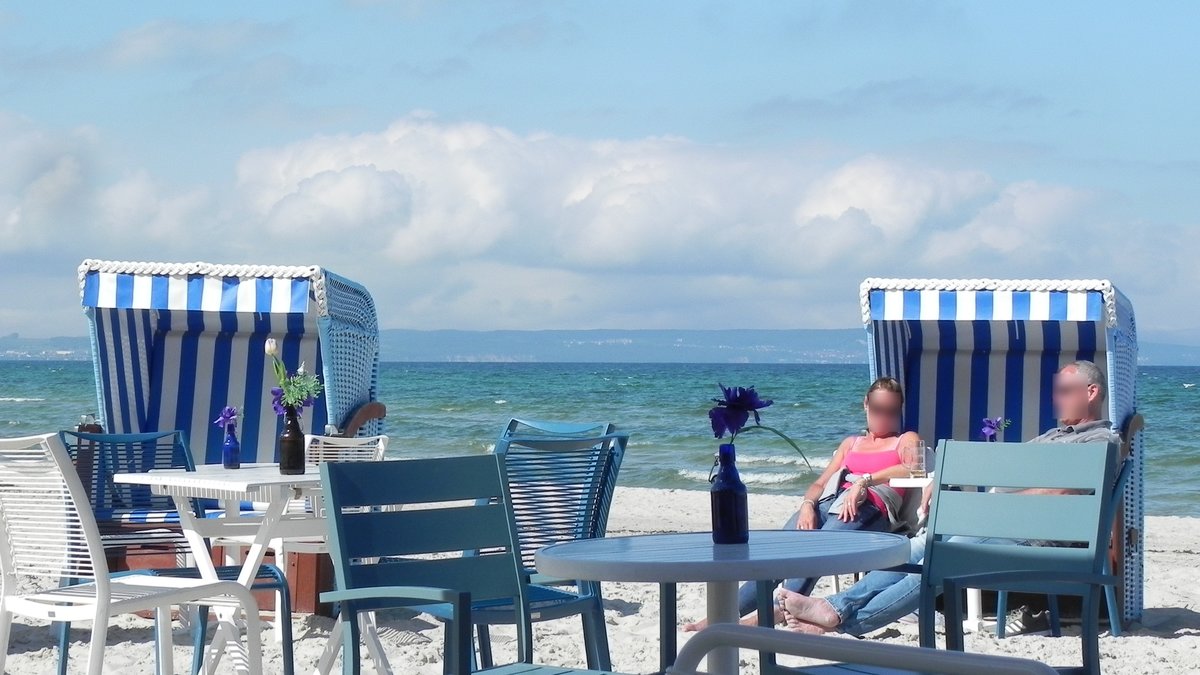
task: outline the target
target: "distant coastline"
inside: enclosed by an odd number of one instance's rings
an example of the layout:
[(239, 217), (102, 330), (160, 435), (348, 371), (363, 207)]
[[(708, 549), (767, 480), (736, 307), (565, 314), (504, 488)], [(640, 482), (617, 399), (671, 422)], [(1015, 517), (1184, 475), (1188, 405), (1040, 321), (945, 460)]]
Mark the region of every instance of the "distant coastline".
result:
[[(625, 330), (601, 329), (594, 330), (482, 331), (388, 329), (381, 331), (381, 360), (387, 362), (526, 363), (697, 363), (866, 364), (866, 333), (860, 328), (845, 329)], [(26, 338), (12, 334), (0, 337), (0, 360), (89, 361), (91, 356), (87, 337)], [(1140, 342), (1139, 364), (1150, 366), (1200, 366), (1200, 346), (1147, 341)]]

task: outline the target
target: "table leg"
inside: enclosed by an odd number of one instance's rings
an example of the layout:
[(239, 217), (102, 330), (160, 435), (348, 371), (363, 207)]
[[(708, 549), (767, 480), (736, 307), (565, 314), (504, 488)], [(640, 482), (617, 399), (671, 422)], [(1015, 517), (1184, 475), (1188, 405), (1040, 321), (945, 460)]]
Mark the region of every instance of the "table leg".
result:
[[(738, 581), (717, 581), (707, 583), (707, 618), (709, 626), (721, 623), (735, 623), (740, 619), (737, 606)], [(710, 675), (736, 675), (738, 671), (738, 649), (729, 647), (712, 649), (707, 658), (707, 668)]]
[[(980, 589), (968, 588), (966, 592), (967, 598), (967, 617), (964, 623), (964, 629), (968, 632), (978, 632), (980, 633), (984, 631), (984, 621), (982, 611), (982, 595)], [(997, 617), (997, 621), (1003, 621), (1005, 617)]]
[(677, 654), (677, 588), (675, 583), (661, 583), (659, 604), (660, 616), (660, 672), (665, 672), (674, 664)]

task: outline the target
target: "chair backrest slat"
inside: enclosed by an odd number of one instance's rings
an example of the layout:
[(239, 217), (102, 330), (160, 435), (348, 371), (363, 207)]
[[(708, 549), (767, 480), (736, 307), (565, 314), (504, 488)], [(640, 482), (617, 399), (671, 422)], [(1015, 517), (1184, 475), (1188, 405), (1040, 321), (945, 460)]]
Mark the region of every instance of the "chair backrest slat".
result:
[[(378, 586), (423, 585), (469, 592), (474, 600), (511, 599), (521, 612), (527, 612), (524, 581), (516, 554), (518, 547), (503, 464), (495, 454), (448, 458), (373, 462), (328, 462), (321, 465), (330, 532), (329, 541), (339, 590)], [(483, 555), (463, 555), (481, 549)], [(413, 508), (395, 510), (400, 505)]]
[(86, 489), (89, 502), (98, 513), (120, 509), (171, 512), (176, 510), (171, 496), (154, 494), (149, 486), (113, 483), (112, 476), (118, 473), (142, 473), (158, 469), (177, 469), (194, 470), (193, 460), (182, 431), (174, 431), (133, 434), (104, 434), (64, 431), (59, 435)]
[(59, 578), (95, 579), (106, 584), (108, 571), (94, 518), (90, 510), (77, 508), (81, 504), (86, 505), (86, 493), (58, 436), (54, 434), (0, 440), (0, 555), (0, 564), (5, 580), (5, 593), (15, 593), (15, 579), (20, 576)]
[[(520, 436), (511, 434), (515, 424), (511, 422), (497, 443), (495, 453), (504, 458), (521, 548), (521, 557), (526, 569), (533, 569), (536, 550), (555, 543), (604, 536), (617, 477), (628, 443), (628, 434), (613, 432), (590, 436), (579, 435), (555, 437), (546, 432), (535, 434), (523, 429)], [(555, 428), (612, 429), (613, 424), (593, 423), (573, 425), (562, 423), (541, 423)]]
[[(1045, 570), (1101, 573), (1107, 548), (1111, 495), (1116, 476), (1117, 443), (982, 443), (944, 440), (937, 454), (937, 491), (929, 518), (924, 574), (925, 585), (938, 586), (946, 575), (1023, 570), (1032, 571)], [(1025, 540), (1075, 546), (1005, 546), (953, 540), (956, 536)], [(1039, 488), (1073, 490), (1081, 494), (1043, 494), (1019, 492)]]

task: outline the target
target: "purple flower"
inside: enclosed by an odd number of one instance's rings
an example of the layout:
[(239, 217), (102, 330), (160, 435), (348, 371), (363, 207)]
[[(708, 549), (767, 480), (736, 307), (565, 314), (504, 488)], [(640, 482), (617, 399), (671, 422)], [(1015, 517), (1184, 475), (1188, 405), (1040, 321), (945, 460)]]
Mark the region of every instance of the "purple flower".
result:
[(993, 441), (997, 439), (999, 432), (1006, 428), (1010, 422), (1002, 417), (990, 418), (985, 417), (982, 421), (982, 425), (981, 433), (986, 441)]
[(281, 387), (274, 387), (270, 390), (273, 397), (272, 402), (273, 409), (277, 415), (285, 415), (285, 407), (283, 403), (283, 396), (284, 392)]
[(221, 427), (226, 428), (230, 426), (236, 426), (236, 424), (239, 413), (238, 408), (231, 406), (225, 406), (222, 410), (219, 416), (214, 422), (215, 425)]
[(753, 387), (726, 387), (719, 385), (723, 394), (723, 399), (712, 399), (718, 404), (708, 412), (715, 438), (722, 438), (727, 431), (733, 438), (746, 424), (753, 413), (756, 424), (760, 423), (759, 410), (772, 405), (774, 401), (761, 399)]

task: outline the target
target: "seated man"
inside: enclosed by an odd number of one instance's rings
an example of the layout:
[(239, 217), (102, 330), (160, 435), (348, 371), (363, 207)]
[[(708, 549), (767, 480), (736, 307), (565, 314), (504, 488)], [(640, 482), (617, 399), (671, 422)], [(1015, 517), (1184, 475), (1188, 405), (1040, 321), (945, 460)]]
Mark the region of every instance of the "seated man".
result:
[[(920, 575), (884, 571), (872, 571), (847, 590), (824, 598), (813, 598), (781, 588), (777, 592), (778, 609), (775, 619), (786, 620), (790, 628), (799, 632), (818, 633), (836, 631), (858, 636), (872, 632), (918, 609), (920, 594)], [(1061, 425), (1035, 438), (1030, 442), (1063, 443), (1078, 443), (1100, 441), (1113, 442), (1116, 437), (1110, 422), (1102, 420), (1106, 386), (1104, 373), (1091, 361), (1077, 361), (1061, 368), (1055, 376), (1052, 403)], [(911, 540), (910, 563), (922, 562), (925, 550), (924, 532)], [(1062, 490), (1023, 490), (1027, 493), (1062, 494)], [(927, 487), (923, 497), (926, 507), (933, 490)]]

